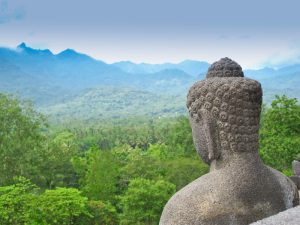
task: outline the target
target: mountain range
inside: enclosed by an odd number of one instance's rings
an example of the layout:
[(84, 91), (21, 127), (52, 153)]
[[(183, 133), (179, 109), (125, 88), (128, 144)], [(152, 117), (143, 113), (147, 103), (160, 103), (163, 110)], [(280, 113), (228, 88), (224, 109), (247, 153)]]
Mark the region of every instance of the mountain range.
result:
[[(179, 63), (149, 64), (145, 63), (137, 64), (129, 61), (125, 61), (109, 64), (68, 48), (56, 55), (47, 49), (43, 50), (30, 48), (24, 42), (13, 49), (0, 47), (0, 92), (15, 94), (24, 99), (29, 99), (33, 101), (39, 111), (51, 115), (51, 119), (58, 121), (77, 119), (88, 120), (100, 118), (121, 118), (131, 116), (172, 116), (186, 113), (185, 106), (185, 100), (188, 88), (197, 80), (203, 79), (210, 64), (204, 61), (187, 60)], [(276, 70), (272, 68), (265, 68), (258, 70), (244, 70), (245, 76), (261, 81), (264, 91), (264, 102), (268, 103), (273, 99), (275, 94), (283, 94), (300, 99), (300, 64)]]

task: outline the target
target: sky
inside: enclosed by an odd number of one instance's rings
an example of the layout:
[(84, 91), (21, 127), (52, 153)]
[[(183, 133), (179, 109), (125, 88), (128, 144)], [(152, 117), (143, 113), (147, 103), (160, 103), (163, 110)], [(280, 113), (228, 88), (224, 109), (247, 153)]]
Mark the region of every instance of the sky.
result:
[(186, 59), (200, 60), (211, 63), (225, 56), (229, 57), (240, 63), (243, 68), (280, 67), (300, 62), (300, 0), (253, 0), (249, 1), (233, 0), (106, 0), (0, 0), (0, 46), (15, 48), (21, 41), (34, 48), (44, 49), (48, 48), (56, 54), (68, 47), (109, 63), (125, 60), (129, 60), (137, 63), (144, 62), (150, 63), (179, 62)]

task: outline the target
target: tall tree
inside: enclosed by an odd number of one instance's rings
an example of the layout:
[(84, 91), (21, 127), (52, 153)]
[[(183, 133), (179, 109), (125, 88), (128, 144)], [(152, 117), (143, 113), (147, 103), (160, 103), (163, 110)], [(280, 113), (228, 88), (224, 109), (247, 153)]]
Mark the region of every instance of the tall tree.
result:
[(48, 135), (47, 142), (44, 146), (43, 151), (41, 151), (41, 158), (39, 178), (38, 181), (42, 181), (43, 183), (39, 182), (40, 186), (50, 189), (52, 189), (58, 186), (77, 186), (77, 180), (75, 175), (75, 171), (72, 164), (71, 159), (76, 156), (78, 151), (78, 147), (77, 142), (74, 135), (66, 130), (62, 132), (58, 132), (53, 135)]
[(36, 213), (34, 209), (36, 208), (37, 204), (35, 204), (38, 196), (33, 193), (36, 188), (36, 186), (32, 184), (29, 180), (22, 177), (15, 177), (14, 180), (15, 184), (7, 186), (0, 187), (0, 224), (5, 225), (33, 224), (37, 224), (34, 220)]
[(46, 127), (46, 123), (45, 118), (34, 110), (32, 104), (28, 102), (22, 102), (16, 98), (0, 93), (0, 171), (0, 185), (12, 184), (14, 176), (23, 176), (31, 178), (38, 174), (38, 167), (40, 160), (40, 152), (45, 142), (45, 136), (41, 133), (42, 129)]
[(175, 190), (175, 185), (163, 180), (156, 181), (139, 178), (131, 181), (129, 185), (128, 189), (125, 194), (121, 198), (121, 202), (123, 213), (121, 220), (121, 224), (125, 224), (150, 225), (158, 224), (160, 216), (164, 206), (170, 197), (174, 194)]
[(78, 157), (73, 159), (73, 164), (78, 174), (81, 178), (80, 182), (84, 193), (92, 200), (113, 200), (115, 195), (114, 195), (117, 190), (117, 181), (119, 174), (119, 168), (118, 164), (116, 160), (110, 151), (105, 151), (101, 150), (96, 147), (92, 147), (87, 153), (85, 157)]
[(178, 156), (180, 155), (190, 157), (197, 157), (196, 151), (193, 143), (191, 126), (190, 125), (187, 117), (183, 116), (182, 116), (177, 119), (175, 124), (170, 128), (171, 130), (166, 140), (166, 143), (170, 149), (171, 150), (168, 151), (173, 152), (174, 155)]
[(262, 126), (260, 132), (260, 153), (264, 161), (269, 165), (289, 175), (291, 174), (291, 164), (292, 162), (300, 152), (300, 106), (297, 102), (297, 99), (289, 98), (285, 96), (276, 96), (276, 99), (272, 103), (270, 108), (267, 108), (262, 116)]

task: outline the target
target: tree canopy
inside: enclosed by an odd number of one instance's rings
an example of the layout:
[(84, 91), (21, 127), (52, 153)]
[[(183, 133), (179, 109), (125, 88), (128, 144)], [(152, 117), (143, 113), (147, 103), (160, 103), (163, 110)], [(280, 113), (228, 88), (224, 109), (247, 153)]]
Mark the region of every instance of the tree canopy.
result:
[(276, 169), (285, 173), (288, 175), (291, 175), (291, 165), (292, 161), (296, 159), (297, 156), (300, 152), (300, 106), (297, 102), (297, 99), (289, 98), (283, 95), (284, 96), (276, 96), (275, 100), (272, 103), (270, 108), (267, 108), (262, 116), (261, 128), (260, 133), (260, 153), (265, 163)]
[[(200, 159), (195, 150), (188, 118), (184, 117), (143, 120), (135, 118), (120, 123), (115, 121), (103, 123), (95, 121), (92, 125), (80, 124), (72, 124), (60, 126), (48, 126), (45, 117), (36, 111), (31, 103), (22, 101), (12, 96), (0, 94), (0, 224), (9, 225), (41, 225), (56, 224), (75, 225), (79, 224), (84, 225), (149, 224), (157, 224), (164, 205), (175, 192), (209, 171), (209, 167)], [(264, 108), (261, 119), (260, 142), (260, 154), (266, 164), (279, 170), (287, 175), (291, 175), (291, 163), (300, 152), (300, 107), (296, 99), (291, 99), (284, 96), (277, 96), (271, 105)]]

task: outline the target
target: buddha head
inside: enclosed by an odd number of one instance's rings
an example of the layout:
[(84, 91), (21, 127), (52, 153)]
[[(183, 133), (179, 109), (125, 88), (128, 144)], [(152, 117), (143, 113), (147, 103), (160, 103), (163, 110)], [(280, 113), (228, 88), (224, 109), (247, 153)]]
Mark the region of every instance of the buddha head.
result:
[(262, 91), (260, 83), (251, 79), (245, 78), (241, 66), (227, 57), (222, 59), (212, 64), (209, 68), (205, 79), (197, 82), (190, 88), (187, 99), (187, 106), (189, 113), (189, 117), (192, 129), (194, 143), (197, 151), (205, 162), (209, 164), (214, 160), (229, 157), (233, 154), (238, 154), (241, 152), (258, 152), (259, 138), (258, 133), (262, 99)]

